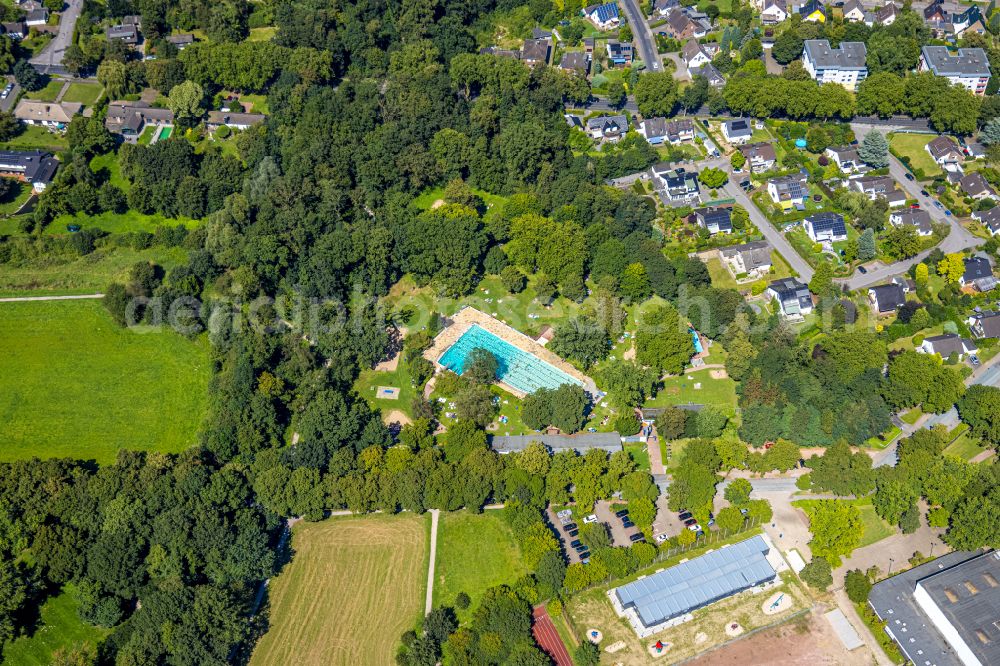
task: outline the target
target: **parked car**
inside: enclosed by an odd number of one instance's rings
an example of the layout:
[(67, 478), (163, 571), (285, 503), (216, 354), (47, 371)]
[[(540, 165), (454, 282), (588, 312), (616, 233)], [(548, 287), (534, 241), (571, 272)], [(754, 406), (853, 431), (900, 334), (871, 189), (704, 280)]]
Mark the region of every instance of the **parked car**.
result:
[(980, 365), (980, 360), (977, 355), (973, 355), (975, 354), (969, 356), (970, 363), (975, 367)]
[(644, 537), (641, 533), (637, 533), (630, 536), (630, 541), (633, 543), (638, 543), (636, 542), (644, 541)]
[(583, 543), (579, 540), (575, 540), (570, 543), (571, 547), (575, 548), (579, 548), (582, 544)]
[(908, 172), (904, 174), (905, 178), (910, 181), (915, 181), (915, 178), (912, 173)]
[(948, 209), (945, 209), (944, 212), (946, 216), (951, 216), (953, 212)]
[(745, 516), (748, 514), (748, 509), (746, 508), (741, 508), (740, 511), (741, 514)]
[(685, 525), (689, 527), (696, 524), (697, 522), (693, 517), (683, 521)]
[(940, 201), (934, 200), (934, 204), (937, 208), (942, 209), (943, 209), (943, 206)]
[(863, 274), (867, 274), (868, 271), (867, 270), (864, 266), (859, 266), (858, 269), (859, 273)]
[(669, 537), (666, 533), (662, 534), (656, 535), (655, 539), (657, 543), (662, 543), (666, 541)]
[(921, 189), (920, 194), (926, 197), (928, 197), (930, 196), (928, 191), (925, 189)]
[(696, 537), (701, 537), (705, 535), (705, 532), (702, 530), (698, 530), (696, 533)]
[(575, 530), (579, 527), (578, 526), (575, 522), (572, 522), (568, 523), (564, 526), (566, 530)]
[(701, 526), (697, 523), (688, 526), (688, 529), (693, 531), (698, 532), (702, 530)]
[(920, 204), (918, 203), (913, 203), (915, 204), (911, 204), (910, 208), (913, 209), (918, 209), (920, 208)]
[(619, 518), (623, 518), (629, 514), (629, 512), (627, 508), (615, 512), (615, 516)]
[(588, 551), (588, 547), (584, 545), (580, 545), (575, 548), (576, 552), (581, 554)]
[(630, 520), (627, 519), (623, 521), (623, 527), (626, 528), (630, 528), (634, 527), (634, 523)]
[(682, 521), (684, 521), (692, 517), (691, 513), (687, 511), (686, 511), (679, 513), (678, 518)]
[(590, 524), (598, 522), (598, 517), (594, 514), (590, 514), (584, 518), (584, 523), (586, 524)]
[(569, 530), (567, 533), (569, 537), (574, 537), (578, 536), (579, 532), (577, 529), (572, 529), (574, 530)]

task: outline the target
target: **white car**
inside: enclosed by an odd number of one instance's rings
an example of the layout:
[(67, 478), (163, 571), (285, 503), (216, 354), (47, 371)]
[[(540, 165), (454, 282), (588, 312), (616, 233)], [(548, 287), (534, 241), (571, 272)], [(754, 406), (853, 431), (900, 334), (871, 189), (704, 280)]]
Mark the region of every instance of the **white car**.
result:
[(595, 514), (591, 514), (587, 516), (586, 516), (583, 521), (586, 524), (590, 524), (598, 522), (598, 518)]
[(656, 542), (658, 543), (662, 543), (664, 542), (669, 538), (667, 534), (660, 534), (655, 537)]
[(697, 523), (696, 523), (689, 526), (688, 527), (689, 530), (697, 532), (702, 530), (701, 526)]

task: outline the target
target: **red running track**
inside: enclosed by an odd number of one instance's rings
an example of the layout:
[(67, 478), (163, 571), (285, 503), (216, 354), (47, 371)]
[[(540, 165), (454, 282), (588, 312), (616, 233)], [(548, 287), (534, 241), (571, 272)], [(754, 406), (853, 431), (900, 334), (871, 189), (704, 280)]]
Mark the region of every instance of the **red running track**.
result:
[(544, 606), (537, 606), (533, 612), (534, 623), (532, 629), (535, 639), (540, 646), (553, 660), (556, 666), (574, 666), (570, 655), (564, 643), (558, 633)]

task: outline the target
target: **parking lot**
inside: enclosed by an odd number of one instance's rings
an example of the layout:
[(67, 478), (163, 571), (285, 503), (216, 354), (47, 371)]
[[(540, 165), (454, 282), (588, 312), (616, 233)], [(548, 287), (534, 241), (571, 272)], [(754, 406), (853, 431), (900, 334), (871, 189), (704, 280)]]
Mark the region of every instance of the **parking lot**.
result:
[(638, 528), (633, 526), (629, 528), (624, 527), (623, 520), (615, 515), (616, 511), (626, 508), (626, 503), (621, 503), (613, 505), (609, 502), (605, 501), (599, 501), (595, 506), (595, 514), (598, 518), (598, 521), (606, 524), (612, 539), (612, 545), (617, 546), (628, 546), (633, 543), (630, 538), (632, 535), (639, 534)]
[(549, 507), (546, 512), (549, 520), (556, 531), (562, 543), (562, 546), (569, 563), (577, 563), (581, 561), (580, 555), (570, 544), (579, 537), (570, 534), (567, 525), (573, 526), (575, 523), (577, 530), (580, 525), (579, 521), (574, 520), (570, 514), (569, 521), (564, 523), (567, 517), (558, 515), (554, 509)]
[[(548, 519), (562, 542), (563, 549), (570, 564), (582, 561), (581, 555), (574, 546), (572, 542), (580, 540), (579, 531), (586, 523), (587, 516), (574, 517), (571, 510), (566, 509), (557, 513), (551, 506), (547, 511)], [(589, 515), (596, 516), (596, 523), (603, 523), (608, 530), (613, 546), (628, 546), (634, 543), (632, 537), (641, 534), (636, 526), (626, 527), (624, 519), (616, 516), (614, 512), (627, 508), (624, 502), (618, 502), (614, 504), (608, 501), (598, 501), (595, 506), (594, 513)], [(589, 556), (589, 552), (584, 552), (583, 557)]]

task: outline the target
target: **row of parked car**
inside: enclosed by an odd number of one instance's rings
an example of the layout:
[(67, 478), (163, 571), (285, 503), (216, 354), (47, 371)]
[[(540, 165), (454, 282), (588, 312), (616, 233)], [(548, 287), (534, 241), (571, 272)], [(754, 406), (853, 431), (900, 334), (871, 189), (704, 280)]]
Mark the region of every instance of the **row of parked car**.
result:
[[(621, 520), (624, 528), (629, 529), (636, 527), (634, 523), (630, 518), (628, 508), (619, 510), (615, 514), (616, 517)], [(630, 535), (629, 539), (631, 543), (637, 543), (646, 541), (644, 535), (640, 532), (637, 531)]]

